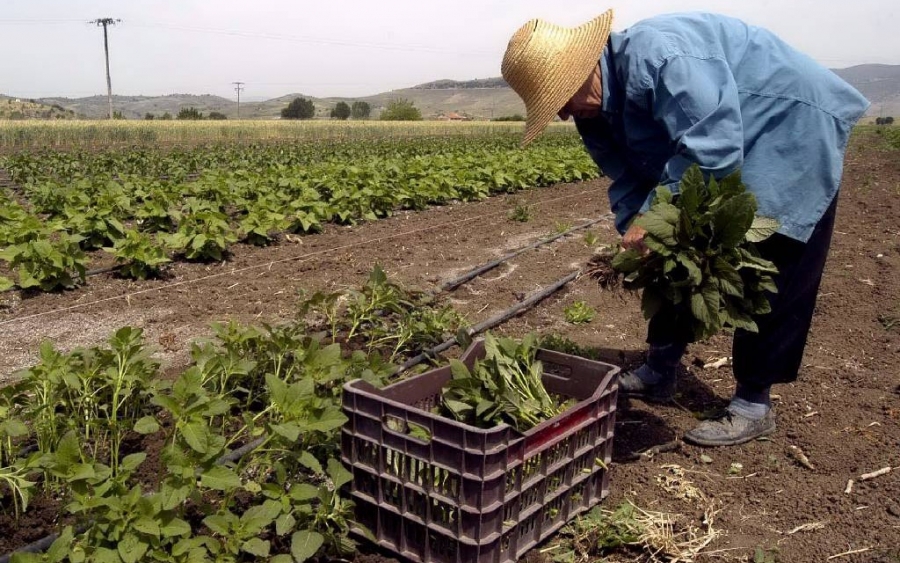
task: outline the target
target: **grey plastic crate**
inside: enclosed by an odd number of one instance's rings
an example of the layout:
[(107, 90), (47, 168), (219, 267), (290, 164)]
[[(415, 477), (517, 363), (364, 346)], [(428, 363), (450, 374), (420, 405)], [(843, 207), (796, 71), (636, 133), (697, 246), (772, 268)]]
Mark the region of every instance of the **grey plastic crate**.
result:
[[(610, 492), (606, 465), (611, 461), (619, 367), (543, 349), (536, 353), (544, 368), (543, 382), (549, 393), (578, 402), (558, 416), (522, 433), (505, 424), (484, 430), (429, 412), (440, 401), (442, 389), (452, 377), (449, 366), (438, 368), (379, 390), (359, 379), (344, 385), (343, 408), (348, 420), (342, 431), (342, 459), (354, 475), (350, 491), (356, 504), (356, 519), (370, 531), (380, 546), (418, 563), (511, 563), (578, 514), (600, 502)], [(478, 340), (459, 358), (469, 367), (485, 355), (483, 340)]]

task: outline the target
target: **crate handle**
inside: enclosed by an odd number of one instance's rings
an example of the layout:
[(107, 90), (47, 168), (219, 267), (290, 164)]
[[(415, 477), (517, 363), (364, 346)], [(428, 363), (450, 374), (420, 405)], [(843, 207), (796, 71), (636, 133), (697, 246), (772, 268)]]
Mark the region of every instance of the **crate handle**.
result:
[(550, 375), (557, 378), (566, 380), (571, 379), (573, 372), (572, 367), (547, 360), (540, 360), (543, 367), (544, 375)]
[(430, 430), (424, 426), (414, 423), (393, 415), (385, 415), (382, 421), (383, 429), (387, 432), (407, 438), (425, 445), (431, 444), (432, 436)]

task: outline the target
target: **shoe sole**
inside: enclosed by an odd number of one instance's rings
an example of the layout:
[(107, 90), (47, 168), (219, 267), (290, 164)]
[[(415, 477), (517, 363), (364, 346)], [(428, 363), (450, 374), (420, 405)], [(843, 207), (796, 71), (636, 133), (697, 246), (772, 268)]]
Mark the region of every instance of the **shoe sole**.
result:
[(773, 426), (770, 428), (766, 429), (760, 433), (753, 436), (737, 440), (725, 441), (719, 441), (699, 439), (692, 437), (687, 432), (684, 436), (684, 441), (696, 445), (710, 447), (731, 446), (743, 444), (772, 434), (776, 431), (777, 427)]

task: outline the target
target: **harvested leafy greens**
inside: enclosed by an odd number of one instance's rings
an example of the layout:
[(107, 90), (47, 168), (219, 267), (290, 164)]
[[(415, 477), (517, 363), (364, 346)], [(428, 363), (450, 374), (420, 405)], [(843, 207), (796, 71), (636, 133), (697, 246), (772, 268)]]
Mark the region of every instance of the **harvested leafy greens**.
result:
[(442, 411), (461, 422), (484, 428), (490, 428), (505, 422), (520, 431), (525, 431), (562, 412), (564, 406), (550, 397), (542, 383), (542, 363), (535, 358), (538, 347), (535, 335), (528, 335), (520, 342), (507, 338), (499, 338), (487, 333), (485, 337), (485, 357), (475, 362), (471, 371), (460, 361), (451, 359), (452, 379), (444, 390), (442, 401)]
[[(709, 338), (724, 328), (739, 328), (754, 332), (759, 331), (753, 316), (768, 313), (771, 309), (766, 292), (777, 292), (773, 277), (778, 271), (773, 263), (761, 257), (754, 244), (763, 241), (776, 232), (779, 223), (771, 218), (756, 217), (757, 203), (754, 195), (747, 191), (737, 172), (719, 181), (711, 177), (707, 183), (696, 164), (684, 173), (677, 196), (664, 186), (660, 186), (648, 211), (634, 222), (648, 232), (644, 240), (649, 252), (645, 254), (632, 250), (621, 251), (611, 261), (612, 268), (624, 275), (623, 286), (627, 289), (643, 289), (642, 308), (645, 318), (650, 319), (664, 307), (672, 307), (680, 325), (691, 326), (690, 342)], [(608, 279), (607, 272), (598, 267), (593, 274), (600, 279)]]

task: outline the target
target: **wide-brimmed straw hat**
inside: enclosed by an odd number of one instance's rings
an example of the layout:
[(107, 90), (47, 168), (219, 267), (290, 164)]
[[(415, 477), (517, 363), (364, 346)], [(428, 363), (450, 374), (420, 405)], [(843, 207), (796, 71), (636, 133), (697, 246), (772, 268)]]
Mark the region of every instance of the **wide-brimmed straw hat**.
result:
[(540, 19), (533, 19), (521, 27), (510, 39), (501, 67), (502, 76), (525, 103), (527, 116), (523, 147), (535, 139), (585, 82), (597, 64), (610, 32), (613, 14), (611, 9), (596, 18), (580, 26), (572, 28), (558, 26)]

